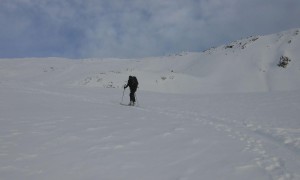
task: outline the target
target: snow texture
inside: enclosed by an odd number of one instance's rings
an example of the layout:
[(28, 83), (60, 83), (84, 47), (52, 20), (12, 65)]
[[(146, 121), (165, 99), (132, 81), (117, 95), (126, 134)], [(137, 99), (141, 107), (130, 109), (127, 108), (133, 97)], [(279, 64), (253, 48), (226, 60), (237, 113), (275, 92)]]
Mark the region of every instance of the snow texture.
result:
[[(139, 59), (93, 59), (75, 60), (54, 58), (0, 59), (0, 180), (30, 180), (51, 180), (55, 179), (74, 180), (92, 180), (96, 179), (111, 180), (196, 180), (201, 179), (260, 180), (300, 180), (300, 60), (300, 41), (299, 28), (271, 35), (251, 37), (199, 53), (185, 52), (170, 56)], [(122, 101), (123, 87), (130, 74), (138, 77), (140, 87), (137, 92), (137, 107), (121, 106), (120, 103), (129, 103), (128, 88)], [(285, 68), (278, 67), (281, 56), (287, 57), (291, 60)]]

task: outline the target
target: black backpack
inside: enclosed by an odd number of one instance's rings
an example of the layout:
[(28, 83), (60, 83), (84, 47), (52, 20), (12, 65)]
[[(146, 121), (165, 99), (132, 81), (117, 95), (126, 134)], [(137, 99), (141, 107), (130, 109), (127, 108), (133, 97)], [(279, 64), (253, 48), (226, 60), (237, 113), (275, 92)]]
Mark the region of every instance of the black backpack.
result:
[(138, 81), (136, 77), (135, 76), (131, 76), (130, 83), (131, 81), (131, 86), (133, 87), (137, 87), (138, 85)]

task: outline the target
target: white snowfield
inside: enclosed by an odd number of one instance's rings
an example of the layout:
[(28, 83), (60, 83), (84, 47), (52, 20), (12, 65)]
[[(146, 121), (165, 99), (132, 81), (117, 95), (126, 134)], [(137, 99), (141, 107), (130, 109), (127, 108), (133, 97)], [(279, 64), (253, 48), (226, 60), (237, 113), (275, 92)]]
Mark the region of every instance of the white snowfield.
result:
[[(7, 180), (141, 180), (300, 180), (300, 34), (297, 28), (277, 34), (251, 37), (199, 53), (188, 52), (170, 56), (138, 59), (96, 59), (74, 60), (57, 58), (0, 59), (0, 180)], [(137, 107), (121, 106), (123, 87), (130, 75), (136, 75), (139, 81), (139, 88), (137, 94)], [(285, 68), (277, 66), (282, 55), (290, 60)], [(129, 103), (129, 90), (125, 89), (123, 103)]]

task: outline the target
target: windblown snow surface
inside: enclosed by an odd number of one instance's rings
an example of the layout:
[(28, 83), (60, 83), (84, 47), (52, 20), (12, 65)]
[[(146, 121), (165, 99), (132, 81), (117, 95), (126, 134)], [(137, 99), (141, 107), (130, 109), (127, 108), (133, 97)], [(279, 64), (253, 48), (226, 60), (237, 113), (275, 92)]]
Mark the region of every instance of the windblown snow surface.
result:
[[(251, 37), (199, 53), (187, 52), (169, 56), (139, 59), (95, 59), (75, 60), (54, 58), (0, 59), (0, 180), (7, 180), (99, 180), (219, 180), (300, 180), (300, 36), (298, 28), (277, 34)], [(122, 100), (123, 92), (122, 86), (126, 83), (129, 75), (136, 75), (140, 83), (137, 95), (138, 102), (136, 107), (122, 106), (120, 102), (129, 103), (128, 88)], [(278, 67), (281, 55), (287, 57), (291, 60), (286, 68)]]

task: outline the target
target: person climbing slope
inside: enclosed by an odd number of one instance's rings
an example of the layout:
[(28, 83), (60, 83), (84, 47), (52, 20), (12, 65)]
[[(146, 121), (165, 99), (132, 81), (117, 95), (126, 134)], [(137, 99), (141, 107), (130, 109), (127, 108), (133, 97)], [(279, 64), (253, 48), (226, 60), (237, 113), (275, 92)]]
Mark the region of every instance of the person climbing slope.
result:
[(134, 76), (129, 76), (129, 78), (127, 84), (128, 85), (124, 85), (124, 89), (126, 89), (129, 85), (130, 91), (130, 101), (129, 105), (132, 106), (134, 106), (136, 101), (135, 94), (136, 91), (138, 87), (138, 81), (136, 77)]

